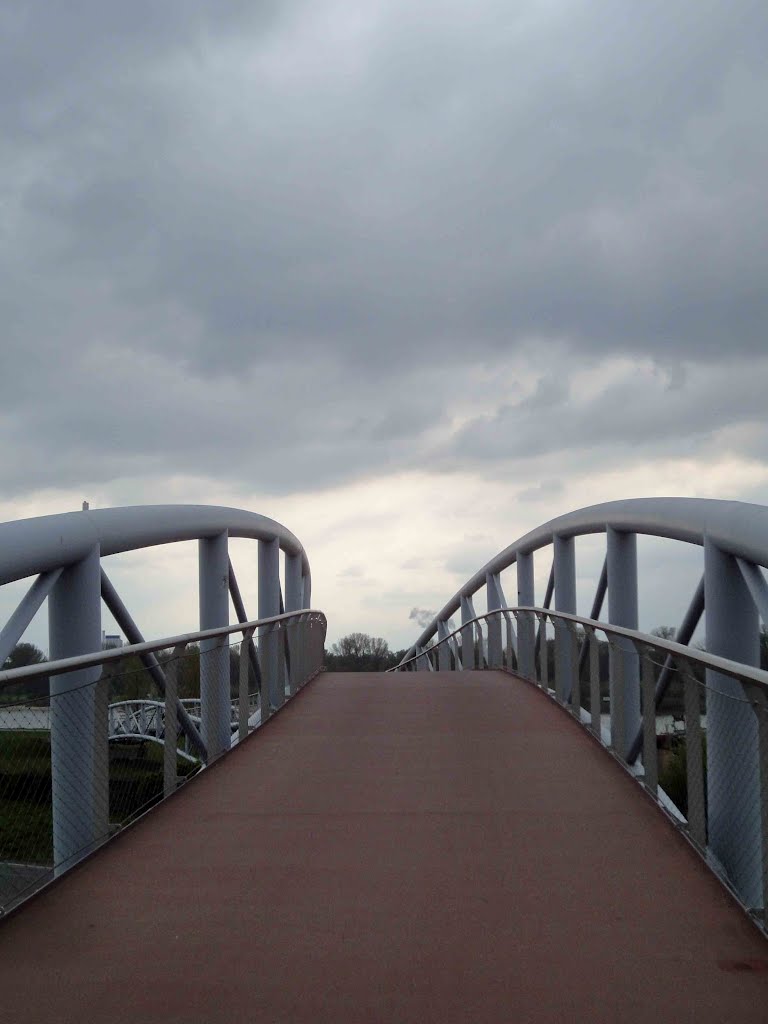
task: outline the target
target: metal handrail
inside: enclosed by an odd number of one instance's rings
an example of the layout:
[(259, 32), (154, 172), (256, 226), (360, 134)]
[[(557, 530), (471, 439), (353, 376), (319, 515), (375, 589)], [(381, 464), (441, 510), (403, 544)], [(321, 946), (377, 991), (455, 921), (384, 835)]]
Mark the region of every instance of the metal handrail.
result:
[(0, 671), (0, 687), (43, 676), (55, 675), (116, 661), (130, 654), (139, 655), (208, 639), (213, 639), (262, 627), (287, 622), (305, 616), (314, 616), (326, 622), (324, 613), (316, 609), (304, 609), (266, 618), (254, 620), (229, 626), (176, 635), (152, 641), (99, 651), (73, 657)]
[[(402, 671), (425, 664), (430, 669), (457, 671), (475, 667), (505, 670), (540, 688), (575, 718), (628, 770), (675, 823), (762, 930), (768, 934), (768, 718), (768, 671), (636, 630), (573, 614), (534, 606), (508, 606), (479, 614), (392, 669)], [(682, 745), (665, 763), (659, 753), (658, 721), (664, 689), (658, 685), (671, 666), (680, 674), (675, 702), (682, 702)], [(601, 666), (601, 649), (607, 647), (610, 657), (607, 673)], [(603, 720), (606, 683), (610, 725)], [(582, 668), (587, 667), (588, 692), (583, 691)], [(626, 712), (635, 700), (637, 719)], [(554, 640), (547, 636), (547, 624), (554, 626)], [(511, 616), (516, 618), (519, 631), (516, 640)], [(461, 647), (455, 642), (465, 630)], [(506, 621), (506, 645), (501, 641)]]
[(768, 696), (768, 671), (694, 649), (689, 646), (638, 631), (610, 624), (602, 621), (536, 606), (515, 606), (497, 609), (475, 616), (432, 645), (390, 669), (386, 672), (398, 671), (430, 654), (474, 624), (505, 614), (532, 613), (545, 618), (558, 619), (627, 639), (664, 651), (679, 660), (695, 662), (706, 668), (742, 679), (762, 688)]
[[(319, 610), (303, 609), (263, 618), (191, 632), (3, 672), (0, 686), (51, 677), (50, 693), (32, 700), (44, 700), (50, 710), (47, 724), (34, 723), (36, 729), (50, 730), (50, 760), (45, 752), (34, 772), (51, 784), (24, 789), (24, 798), (13, 803), (24, 861), (44, 858), (56, 878), (87, 856), (158, 800), (172, 795), (191, 775), (187, 768), (179, 775), (178, 757), (190, 762), (194, 770), (206, 767), (251, 735), (320, 672), (327, 619)], [(135, 786), (110, 768), (109, 741), (138, 736), (163, 748), (162, 758), (153, 758), (154, 768)], [(108, 705), (110, 693), (121, 693), (122, 681), (144, 676), (157, 686), (157, 681), (146, 666), (134, 668), (138, 655), (168, 650), (170, 658), (160, 657), (164, 674), (161, 700), (129, 699)], [(30, 879), (12, 873), (0, 879), (0, 913), (24, 899), (50, 877)], [(212, 684), (206, 696), (218, 712), (213, 724), (225, 735), (200, 753), (184, 723), (206, 726), (205, 675)], [(199, 686), (201, 717), (191, 717), (179, 692), (188, 685)], [(38, 837), (37, 818), (24, 818), (33, 806), (51, 826), (50, 839)], [(31, 755), (23, 744), (8, 748), (22, 766)], [(258, 685), (258, 707), (254, 703), (251, 683)], [(237, 639), (240, 649), (235, 655), (227, 644)], [(18, 787), (12, 780), (10, 790), (16, 798)], [(63, 684), (54, 690), (54, 676)], [(189, 742), (178, 744), (182, 732)], [(261, 669), (256, 676), (253, 657)]]

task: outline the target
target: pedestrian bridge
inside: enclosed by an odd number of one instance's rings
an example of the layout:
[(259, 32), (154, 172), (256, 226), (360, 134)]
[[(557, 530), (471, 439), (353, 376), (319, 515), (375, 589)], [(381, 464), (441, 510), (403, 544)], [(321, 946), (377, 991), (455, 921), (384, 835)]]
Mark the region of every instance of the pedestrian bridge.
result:
[[(738, 503), (660, 500), (597, 506), (546, 524), (503, 551), (451, 598), (392, 674), (323, 674), (324, 617), (309, 605), (309, 565), (299, 543), (276, 523), (229, 510), (176, 511), (185, 532), (200, 545), (201, 630), (147, 642), (117, 597), (98, 559), (103, 555), (176, 537), (172, 512), (143, 509), (91, 513), (71, 559), (63, 516), (0, 527), (0, 548), (17, 558), (4, 579), (39, 573), (0, 639), (12, 646), (47, 597), (53, 661), (0, 675), (15, 708), (36, 706), (23, 687), (48, 676), (49, 737), (0, 731), (2, 826), (17, 837), (4, 843), (6, 921), (0, 922), (0, 973), (5, 1013), (13, 1021), (564, 1021), (764, 1021), (768, 982), (765, 900), (768, 884), (768, 674), (759, 668), (760, 623), (766, 619), (764, 566), (768, 560), (768, 510)], [(638, 632), (636, 534), (649, 531), (703, 547), (703, 576), (673, 641)], [(108, 755), (111, 698), (146, 686), (164, 710), (157, 761), (139, 767)], [(608, 550), (589, 616), (577, 614), (574, 542), (602, 522)], [(225, 542), (239, 530), (259, 541), (259, 620), (248, 620)], [(100, 598), (114, 611), (131, 645), (105, 653), (92, 647)], [(536, 604), (533, 555), (552, 547), (550, 580)], [(130, 808), (125, 792), (143, 771), (149, 779), (146, 802)], [(56, 876), (31, 898), (34, 865)], [(702, 616), (706, 624), (707, 652), (688, 645)], [(513, 565), (519, 601), (508, 605), (503, 589)], [(192, 771), (182, 767), (181, 736), (197, 756)], [(239, 622), (229, 626), (228, 592)], [(58, 541), (43, 547), (52, 526)]]

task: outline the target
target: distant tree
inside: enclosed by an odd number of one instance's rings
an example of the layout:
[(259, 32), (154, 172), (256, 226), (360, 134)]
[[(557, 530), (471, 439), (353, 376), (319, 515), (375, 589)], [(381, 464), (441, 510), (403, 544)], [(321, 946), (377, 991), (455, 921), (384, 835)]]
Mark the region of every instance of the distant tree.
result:
[[(47, 698), (49, 690), (49, 681), (47, 676), (42, 676), (32, 680), (24, 681), (3, 688), (2, 695), (7, 699), (17, 700), (21, 699), (36, 700)], [(35, 645), (27, 642), (21, 642), (16, 645), (6, 659), (2, 666), (3, 670), (11, 670), (46, 662), (45, 654)]]
[(325, 666), (330, 671), (380, 671), (385, 670), (397, 664), (404, 652), (392, 652), (386, 640), (380, 637), (373, 637), (365, 633), (355, 632), (342, 637), (325, 652)]
[(36, 645), (26, 642), (21, 642), (16, 645), (6, 659), (3, 665), (3, 670), (9, 670), (42, 663), (46, 661), (45, 655)]
[(658, 637), (665, 640), (672, 641), (674, 640), (677, 631), (675, 627), (669, 626), (659, 626), (652, 630), (650, 635)]

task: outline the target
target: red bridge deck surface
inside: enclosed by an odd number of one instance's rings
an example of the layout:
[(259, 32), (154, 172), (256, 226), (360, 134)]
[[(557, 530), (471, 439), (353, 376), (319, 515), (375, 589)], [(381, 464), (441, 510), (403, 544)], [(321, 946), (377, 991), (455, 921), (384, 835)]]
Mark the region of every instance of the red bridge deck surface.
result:
[(322, 676), (252, 739), (0, 927), (0, 1016), (9, 1023), (164, 1022), (441, 1022), (732, 1022), (768, 1020), (768, 945), (635, 783), (561, 710), (535, 688), (502, 673)]

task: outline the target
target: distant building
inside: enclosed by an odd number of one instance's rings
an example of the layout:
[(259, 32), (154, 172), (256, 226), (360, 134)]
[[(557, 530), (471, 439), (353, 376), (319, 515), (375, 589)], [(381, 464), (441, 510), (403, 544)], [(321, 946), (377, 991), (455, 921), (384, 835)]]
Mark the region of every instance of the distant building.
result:
[(102, 635), (102, 650), (108, 650), (120, 648), (123, 646), (121, 635), (111, 634), (106, 634), (103, 630)]

